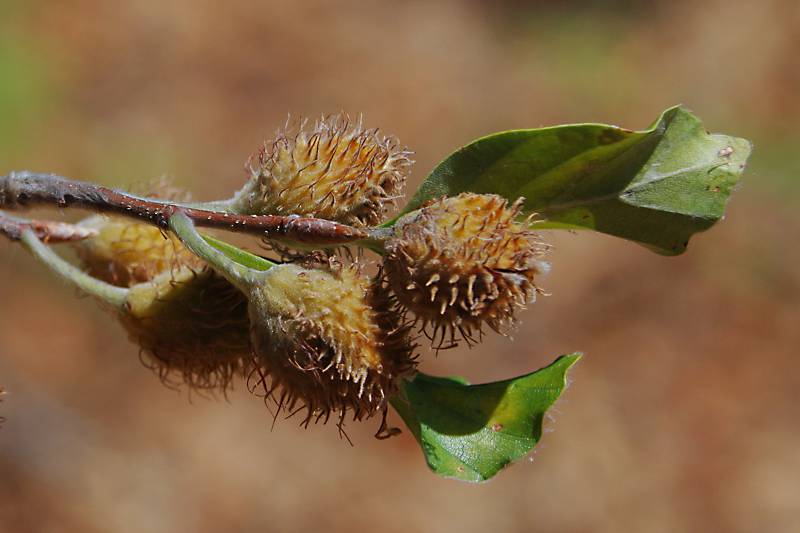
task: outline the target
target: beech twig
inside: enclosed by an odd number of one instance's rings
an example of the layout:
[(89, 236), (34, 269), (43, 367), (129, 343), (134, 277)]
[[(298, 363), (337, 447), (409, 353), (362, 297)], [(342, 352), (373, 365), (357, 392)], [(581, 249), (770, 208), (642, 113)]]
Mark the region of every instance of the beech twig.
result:
[(27, 230), (32, 230), (36, 237), (47, 243), (55, 243), (79, 241), (97, 235), (97, 230), (72, 224), (50, 221), (30, 220), (12, 216), (0, 210), (0, 235), (4, 235), (8, 238), (15, 241), (21, 240), (23, 232)]
[(57, 175), (20, 171), (0, 177), (0, 208), (12, 209), (37, 205), (51, 205), (61, 207), (76, 207), (100, 212), (118, 214), (140, 219), (167, 230), (170, 217), (177, 212), (182, 212), (198, 226), (211, 227), (261, 235), (268, 239), (323, 246), (347, 244), (370, 237), (368, 231), (327, 220), (295, 216), (259, 215), (246, 215), (212, 210), (160, 200), (143, 198), (120, 191), (86, 182), (73, 181)]

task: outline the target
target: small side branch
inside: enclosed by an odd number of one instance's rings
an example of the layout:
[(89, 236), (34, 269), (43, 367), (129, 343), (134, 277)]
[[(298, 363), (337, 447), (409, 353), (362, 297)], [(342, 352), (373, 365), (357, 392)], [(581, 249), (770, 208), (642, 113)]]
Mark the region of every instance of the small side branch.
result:
[(73, 181), (57, 175), (20, 171), (0, 177), (0, 208), (12, 209), (38, 205), (49, 205), (61, 207), (75, 207), (136, 218), (165, 229), (169, 228), (169, 219), (177, 212), (182, 212), (197, 225), (260, 235), (268, 239), (320, 246), (337, 246), (368, 238), (368, 231), (322, 219), (293, 216), (261, 215), (246, 215), (216, 211), (159, 200), (145, 198), (86, 182)]
[(39, 240), (33, 231), (26, 228), (21, 234), (20, 241), (32, 254), (61, 278), (86, 293), (116, 308), (120, 309), (125, 305), (128, 289), (114, 286), (92, 277), (66, 261)]
[(197, 232), (191, 219), (184, 214), (179, 212), (170, 219), (169, 224), (170, 228), (187, 248), (214, 268), (235, 286), (247, 294), (257, 278), (263, 276), (263, 271), (254, 270), (235, 262), (219, 250), (211, 245)]
[(73, 242), (82, 240), (97, 235), (97, 230), (72, 224), (50, 221), (30, 220), (12, 216), (0, 211), (0, 234), (14, 241), (21, 240), (24, 230), (31, 230), (36, 237), (47, 243)]

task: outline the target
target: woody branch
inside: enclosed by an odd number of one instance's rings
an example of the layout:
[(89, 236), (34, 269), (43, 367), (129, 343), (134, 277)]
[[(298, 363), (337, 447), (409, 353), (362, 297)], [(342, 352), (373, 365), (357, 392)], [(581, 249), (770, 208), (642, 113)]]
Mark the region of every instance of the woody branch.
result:
[(135, 218), (168, 230), (170, 217), (178, 212), (183, 213), (198, 226), (216, 228), (260, 235), (268, 239), (291, 241), (297, 243), (325, 246), (346, 244), (369, 238), (371, 232), (328, 220), (307, 217), (266, 215), (252, 215), (224, 212), (155, 199), (144, 198), (113, 189), (86, 182), (75, 181), (56, 175), (23, 171), (19, 171), (0, 177), (0, 209), (16, 209), (39, 205), (48, 205), (60, 207), (74, 207)]
[(45, 242), (50, 243), (72, 242), (82, 240), (98, 234), (96, 230), (77, 225), (52, 221), (32, 220), (15, 217), (0, 211), (0, 234), (14, 241), (21, 240), (23, 233), (27, 230), (32, 230), (35, 236)]

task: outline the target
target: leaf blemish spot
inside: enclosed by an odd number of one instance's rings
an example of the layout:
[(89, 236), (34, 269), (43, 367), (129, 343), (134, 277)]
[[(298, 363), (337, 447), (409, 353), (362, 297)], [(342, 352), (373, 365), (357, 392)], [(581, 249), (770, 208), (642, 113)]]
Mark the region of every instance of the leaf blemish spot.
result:
[(504, 426), (502, 424), (498, 423), (494, 423), (491, 427), (492, 431), (497, 432), (501, 431), (502, 430)]
[(720, 150), (719, 149), (718, 156), (721, 157), (729, 157), (733, 154), (734, 150), (732, 146), (728, 146), (724, 148)]

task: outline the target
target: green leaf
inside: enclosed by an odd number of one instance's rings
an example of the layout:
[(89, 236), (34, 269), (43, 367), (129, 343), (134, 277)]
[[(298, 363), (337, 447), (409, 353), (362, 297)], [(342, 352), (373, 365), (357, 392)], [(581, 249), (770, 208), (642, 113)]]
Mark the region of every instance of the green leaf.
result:
[(639, 132), (603, 124), (582, 124), (503, 132), (479, 139), (456, 151), (435, 168), (405, 208), (403, 214), (418, 209), (425, 201), (466, 191), (498, 194), (512, 200), (525, 196), (525, 213), (537, 213), (542, 220), (538, 228), (591, 229), (640, 243), (660, 253), (674, 255), (684, 252), (691, 234), (708, 229), (723, 216), (726, 203), (745, 166), (752, 147), (747, 140), (706, 132), (698, 118), (680, 106), (666, 110), (650, 129)]
[(581, 357), (578, 353), (559, 357), (554, 363), (535, 372), (509, 380), (472, 386), (460, 378), (441, 378), (418, 373), (412, 381), (405, 382), (401, 392), (390, 401), (420, 444), (429, 467), (441, 476), (473, 482), (486, 481), (511, 462), (529, 454), (541, 437), (544, 414), (558, 398), (565, 387), (567, 370)]
[(202, 235), (202, 238), (209, 244), (221, 252), (230, 259), (243, 266), (256, 270), (265, 271), (275, 264), (271, 261), (241, 249), (230, 244), (207, 235)]

